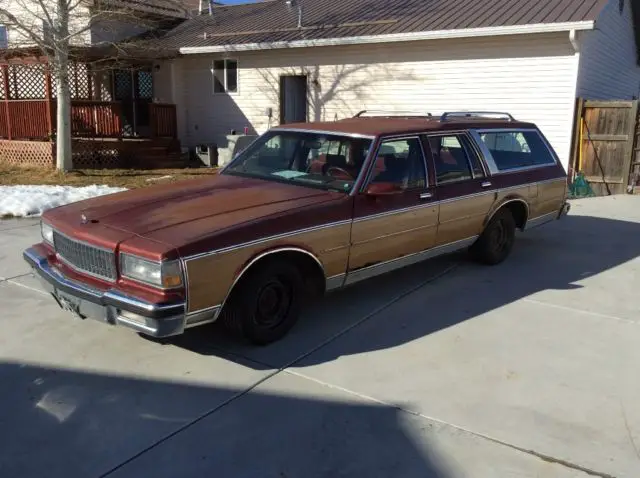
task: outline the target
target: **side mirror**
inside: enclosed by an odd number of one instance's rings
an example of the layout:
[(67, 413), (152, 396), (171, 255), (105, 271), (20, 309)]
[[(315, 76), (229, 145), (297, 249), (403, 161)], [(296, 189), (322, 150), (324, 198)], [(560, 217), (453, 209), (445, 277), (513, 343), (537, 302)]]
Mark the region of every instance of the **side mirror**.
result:
[(369, 185), (365, 192), (366, 195), (375, 197), (376, 196), (380, 196), (396, 194), (401, 193), (402, 189), (396, 184), (389, 182), (377, 182)]

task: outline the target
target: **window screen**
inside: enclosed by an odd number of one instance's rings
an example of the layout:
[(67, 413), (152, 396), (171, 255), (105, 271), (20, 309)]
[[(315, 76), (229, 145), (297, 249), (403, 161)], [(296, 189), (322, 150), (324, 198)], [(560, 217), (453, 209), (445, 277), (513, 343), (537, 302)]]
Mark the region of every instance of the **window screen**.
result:
[(0, 48), (8, 48), (8, 37), (7, 30), (6, 26), (2, 25), (0, 25)]
[(237, 61), (233, 60), (226, 60), (226, 91), (233, 93), (237, 92), (238, 88), (238, 76)]

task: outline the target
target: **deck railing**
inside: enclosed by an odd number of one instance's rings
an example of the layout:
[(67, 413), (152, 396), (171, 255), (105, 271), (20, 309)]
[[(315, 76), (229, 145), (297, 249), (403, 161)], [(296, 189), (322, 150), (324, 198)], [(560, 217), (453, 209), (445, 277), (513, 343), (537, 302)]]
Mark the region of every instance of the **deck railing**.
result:
[[(56, 127), (56, 102), (45, 100), (0, 100), (0, 138), (18, 140), (41, 140), (50, 138), (54, 134)], [(118, 138), (124, 136), (123, 121), (123, 105), (119, 102), (112, 102), (73, 100), (71, 104), (71, 120), (72, 136), (77, 137)], [(177, 134), (176, 106), (171, 104), (163, 104), (151, 103), (149, 107), (149, 118), (152, 137), (168, 137), (175, 138)]]
[(150, 110), (151, 132), (153, 137), (168, 137), (175, 138), (177, 135), (177, 124), (176, 105), (172, 104), (154, 103), (150, 103)]
[(72, 136), (78, 136), (101, 137), (118, 137), (122, 135), (121, 118), (122, 111), (120, 103), (114, 102), (73, 101), (71, 107)]
[(47, 138), (49, 131), (49, 124), (50, 114), (48, 110), (48, 102), (45, 100), (22, 100), (20, 101), (4, 101), (0, 107), (0, 137), (11, 139), (26, 139)]

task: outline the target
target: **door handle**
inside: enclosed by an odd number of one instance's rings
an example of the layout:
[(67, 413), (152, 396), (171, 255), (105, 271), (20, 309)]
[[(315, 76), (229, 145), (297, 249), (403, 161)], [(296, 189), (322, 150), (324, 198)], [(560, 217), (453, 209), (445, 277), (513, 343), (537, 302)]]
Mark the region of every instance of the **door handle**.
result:
[(488, 181), (486, 181), (481, 184), (481, 185), (484, 189), (485, 188), (492, 186), (492, 183)]
[(431, 199), (433, 196), (433, 194), (428, 192), (424, 192), (426, 193), (421, 193), (419, 197), (422, 200)]

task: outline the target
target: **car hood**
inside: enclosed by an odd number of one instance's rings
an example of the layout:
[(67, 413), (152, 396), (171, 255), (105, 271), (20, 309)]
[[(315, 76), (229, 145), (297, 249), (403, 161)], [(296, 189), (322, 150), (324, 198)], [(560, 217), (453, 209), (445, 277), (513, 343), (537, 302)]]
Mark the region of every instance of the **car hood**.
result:
[[(220, 225), (229, 225), (229, 217), (233, 218), (232, 223), (239, 223), (255, 218), (257, 209), (262, 216), (301, 206), (329, 200), (334, 196), (329, 192), (282, 183), (224, 175), (215, 175), (208, 178), (155, 186), (98, 197), (64, 206), (51, 213), (57, 220), (72, 221), (77, 224), (83, 221), (110, 227), (136, 235), (145, 236), (157, 231), (206, 218), (221, 217)], [(211, 221), (205, 221), (211, 226)]]

